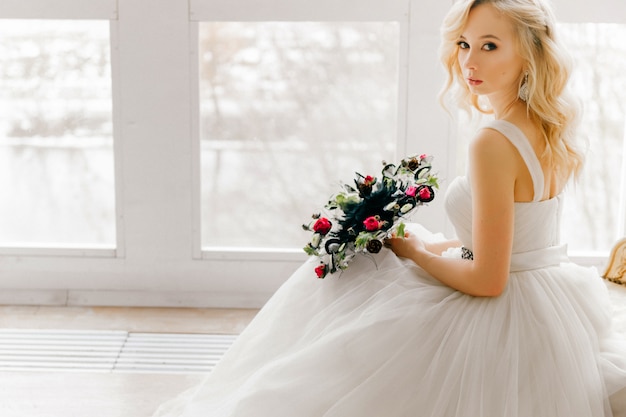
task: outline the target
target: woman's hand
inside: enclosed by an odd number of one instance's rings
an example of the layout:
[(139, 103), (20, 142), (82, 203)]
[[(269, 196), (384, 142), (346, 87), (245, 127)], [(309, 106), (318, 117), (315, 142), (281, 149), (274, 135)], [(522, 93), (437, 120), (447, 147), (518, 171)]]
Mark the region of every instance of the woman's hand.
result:
[(391, 238), (386, 239), (385, 243), (397, 256), (412, 259), (416, 262), (418, 252), (427, 251), (424, 242), (420, 238), (413, 234), (405, 231), (404, 237), (399, 237), (393, 234)]

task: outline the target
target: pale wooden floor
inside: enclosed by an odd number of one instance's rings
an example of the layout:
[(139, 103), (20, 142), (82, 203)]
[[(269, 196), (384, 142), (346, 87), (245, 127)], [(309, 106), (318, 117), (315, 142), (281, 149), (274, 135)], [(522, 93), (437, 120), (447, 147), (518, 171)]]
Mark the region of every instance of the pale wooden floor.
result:
[(0, 328), (90, 330), (122, 330), (139, 332), (182, 333), (200, 333), (239, 334), (255, 315), (258, 310), (234, 309), (165, 308), (82, 307), (14, 306), (0, 306)]
[[(203, 375), (165, 374), (152, 374), (77, 372), (0, 372), (0, 417), (148, 417), (154, 412), (159, 404), (201, 381)], [(256, 314), (256, 310), (141, 308), (103, 308), (0, 306), (0, 328), (23, 329), (114, 330), (138, 332), (177, 333), (238, 334)]]

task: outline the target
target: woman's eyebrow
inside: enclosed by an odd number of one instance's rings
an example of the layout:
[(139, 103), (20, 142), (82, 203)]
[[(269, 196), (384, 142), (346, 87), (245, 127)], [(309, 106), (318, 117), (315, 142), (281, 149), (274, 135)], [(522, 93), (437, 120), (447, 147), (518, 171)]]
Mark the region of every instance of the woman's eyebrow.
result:
[[(489, 34), (485, 35), (483, 35), (478, 39), (494, 39), (500, 41), (500, 37), (499, 39), (497, 36)], [(459, 38), (465, 40), (465, 38), (462, 34)]]

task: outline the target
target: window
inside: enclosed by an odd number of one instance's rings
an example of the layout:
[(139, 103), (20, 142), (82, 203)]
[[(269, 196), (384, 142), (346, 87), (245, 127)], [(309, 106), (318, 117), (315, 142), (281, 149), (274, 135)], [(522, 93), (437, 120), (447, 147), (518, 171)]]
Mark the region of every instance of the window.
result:
[(356, 170), (364, 174), (379, 173), (383, 160), (391, 161), (395, 154), (397, 139), (399, 27), (397, 22), (218, 22), (199, 24), (201, 173), (202, 193), (202, 245), (210, 247), (301, 247), (306, 238), (298, 224), (309, 223), (311, 214), (321, 209), (327, 197), (338, 190), (337, 180), (350, 180)]
[(0, 26), (0, 144), (0, 187), (2, 194), (0, 209), (0, 246), (114, 246), (116, 237), (112, 129), (112, 106), (109, 25), (107, 21), (53, 20), (3, 20)]
[(626, 231), (617, 226), (622, 222), (619, 202), (626, 189), (625, 179), (621, 175), (624, 156), (623, 151), (625, 135), (626, 109), (624, 92), (626, 88), (626, 75), (623, 70), (626, 66), (626, 46), (623, 41), (626, 37), (626, 24), (573, 23), (560, 25), (561, 34), (575, 60), (572, 87), (583, 106), (583, 116), (579, 129), (581, 137), (588, 142), (585, 169), (577, 184), (568, 190), (562, 230), (563, 237), (572, 251), (597, 252), (607, 253), (615, 243)]

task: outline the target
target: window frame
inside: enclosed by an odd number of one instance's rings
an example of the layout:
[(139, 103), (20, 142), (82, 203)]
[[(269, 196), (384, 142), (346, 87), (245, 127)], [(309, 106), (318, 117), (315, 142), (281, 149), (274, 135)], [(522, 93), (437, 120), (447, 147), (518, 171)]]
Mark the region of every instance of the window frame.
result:
[(0, 17), (4, 19), (83, 19), (88, 20), (92, 19), (111, 20), (116, 20), (118, 17), (118, 0), (92, 0), (88, 1), (78, 0), (3, 0), (0, 4)]
[[(452, 0), (391, 0), (385, 3), (374, 0), (321, 0), (312, 4), (309, 0), (197, 0), (147, 3), (134, 0), (7, 0), (0, 3), (0, 18), (81, 19), (108, 19), (111, 27), (111, 49), (117, 242), (115, 248), (0, 248), (0, 303), (24, 304), (222, 307), (260, 307), (307, 257), (298, 249), (247, 249), (219, 248), (207, 251), (201, 247), (200, 224), (200, 180), (197, 34), (199, 21), (323, 21), (394, 20), (400, 22), (401, 48), (397, 154), (432, 153), (443, 186), (441, 196), (456, 173), (456, 123), (435, 103), (444, 77), (438, 61), (439, 25)], [(565, 22), (584, 21), (626, 23), (626, 12), (616, 0), (599, 0), (591, 7), (583, 0), (553, 0), (559, 20)], [(441, 198), (419, 211), (419, 220), (432, 230), (452, 236), (454, 231), (446, 219)], [(582, 253), (571, 258), (578, 263), (602, 267), (608, 257)], [(625, 214), (619, 228), (626, 233), (626, 157), (622, 164), (622, 185), (620, 208)]]

